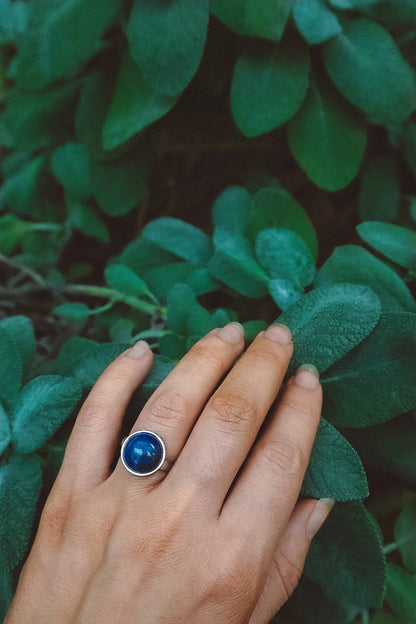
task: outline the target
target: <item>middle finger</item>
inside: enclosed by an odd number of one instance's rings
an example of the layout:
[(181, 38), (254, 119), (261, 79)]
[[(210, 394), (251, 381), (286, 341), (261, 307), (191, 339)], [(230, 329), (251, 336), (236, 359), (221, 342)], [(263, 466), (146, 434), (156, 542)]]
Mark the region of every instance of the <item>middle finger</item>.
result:
[(264, 419), (275, 399), (287, 370), (293, 351), (293, 343), (289, 329), (279, 323), (270, 326), (266, 332), (261, 331), (207, 403), (191, 433), (181, 453), (171, 469), (164, 485), (171, 487), (174, 482), (181, 488), (185, 484), (194, 484), (212, 504), (213, 500), (219, 509), (239, 469), (246, 457), (254, 441)]

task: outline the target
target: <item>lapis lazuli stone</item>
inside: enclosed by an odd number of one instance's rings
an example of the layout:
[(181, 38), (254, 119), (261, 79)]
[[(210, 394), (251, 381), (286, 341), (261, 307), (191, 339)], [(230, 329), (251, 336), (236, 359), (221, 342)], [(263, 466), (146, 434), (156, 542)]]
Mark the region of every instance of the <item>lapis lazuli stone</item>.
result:
[(140, 475), (145, 475), (154, 472), (160, 466), (163, 459), (164, 451), (163, 447), (157, 436), (149, 432), (135, 432), (126, 442), (122, 451), (124, 461), (129, 469)]

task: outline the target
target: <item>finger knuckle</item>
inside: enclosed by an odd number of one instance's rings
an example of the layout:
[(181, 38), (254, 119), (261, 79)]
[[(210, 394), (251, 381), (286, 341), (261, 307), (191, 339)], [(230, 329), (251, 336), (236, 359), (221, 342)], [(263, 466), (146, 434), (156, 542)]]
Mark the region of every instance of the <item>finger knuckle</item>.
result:
[(223, 353), (218, 347), (217, 343), (213, 344), (212, 337), (210, 338), (206, 338), (194, 344), (189, 353), (191, 354), (193, 361), (215, 369), (221, 367), (223, 359)]
[(87, 431), (99, 432), (104, 427), (108, 426), (108, 407), (100, 401), (94, 401), (87, 401), (84, 405), (79, 415), (77, 424), (82, 430)]
[(273, 439), (262, 442), (259, 449), (262, 460), (261, 465), (263, 469), (269, 472), (274, 476), (281, 477), (286, 477), (289, 475), (297, 475), (302, 471), (305, 461), (301, 449), (296, 445), (290, 441), (285, 439)]
[(283, 348), (279, 347), (278, 343), (272, 346), (274, 347), (266, 346), (263, 344), (254, 346), (253, 342), (253, 346), (250, 352), (250, 357), (257, 362), (259, 361), (274, 367), (283, 365), (285, 361), (288, 361), (288, 358), (284, 352)]
[(126, 385), (126, 380), (128, 379), (128, 375), (129, 367), (124, 364), (122, 366), (121, 362), (117, 362), (112, 364), (105, 369), (101, 376), (101, 381), (109, 385), (124, 386)]
[(62, 542), (65, 532), (66, 524), (69, 513), (70, 505), (70, 500), (68, 496), (54, 496), (50, 495), (43, 508), (40, 520), (39, 529), (39, 533), (52, 545)]
[(300, 400), (295, 397), (289, 395), (288, 397), (283, 397), (280, 405), (281, 409), (295, 418), (302, 419), (313, 419), (315, 414), (312, 402), (304, 402)]
[(167, 389), (162, 391), (152, 399), (145, 417), (152, 422), (163, 425), (164, 427), (173, 428), (175, 429), (185, 423), (189, 417), (191, 409), (189, 400), (182, 394), (171, 389)]
[(210, 402), (209, 408), (216, 423), (221, 431), (234, 433), (240, 431), (246, 431), (256, 419), (257, 413), (257, 408), (253, 402), (238, 392), (225, 391), (227, 392), (220, 392), (213, 397)]
[(273, 564), (277, 570), (279, 577), (281, 581), (283, 590), (285, 594), (285, 601), (287, 601), (299, 583), (302, 573), (302, 569), (287, 557), (279, 550), (277, 550), (273, 559)]

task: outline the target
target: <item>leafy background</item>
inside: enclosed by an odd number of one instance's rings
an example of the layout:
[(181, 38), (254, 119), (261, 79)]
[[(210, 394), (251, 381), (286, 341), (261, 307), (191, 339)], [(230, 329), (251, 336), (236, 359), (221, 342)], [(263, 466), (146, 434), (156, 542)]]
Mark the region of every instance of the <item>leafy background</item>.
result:
[(290, 370), (308, 360), (322, 371), (325, 410), (300, 495), (335, 497), (336, 505), (312, 545), (301, 582), (276, 621), (285, 624), (341, 623), (406, 624), (416, 621), (416, 369), (416, 157), (415, 0), (206, 0), (158, 2), (111, 0), (0, 0), (0, 144), (2, 148), (0, 202), (0, 613), (5, 615), (80, 404), (102, 370), (113, 358), (139, 338), (147, 339), (155, 352), (155, 366), (127, 409), (122, 435), (126, 434), (145, 400), (192, 344), (209, 329), (235, 319), (244, 322), (247, 342), (277, 317), (292, 328), (296, 346)]

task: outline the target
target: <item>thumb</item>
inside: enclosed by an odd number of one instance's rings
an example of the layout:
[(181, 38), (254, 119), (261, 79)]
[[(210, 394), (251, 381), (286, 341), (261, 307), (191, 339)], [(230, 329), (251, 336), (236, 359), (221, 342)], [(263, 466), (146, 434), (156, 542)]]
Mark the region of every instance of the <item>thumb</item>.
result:
[(249, 624), (266, 624), (279, 610), (292, 594), (300, 579), (311, 541), (325, 521), (335, 502), (332, 498), (308, 499), (298, 502), (294, 509), (286, 527), (280, 538), (273, 555), (268, 576), (262, 593), (249, 621)]

